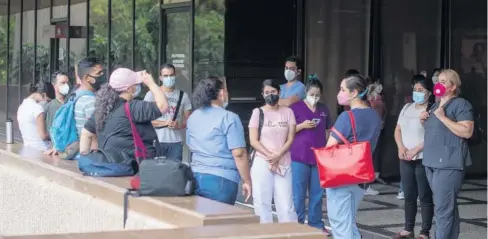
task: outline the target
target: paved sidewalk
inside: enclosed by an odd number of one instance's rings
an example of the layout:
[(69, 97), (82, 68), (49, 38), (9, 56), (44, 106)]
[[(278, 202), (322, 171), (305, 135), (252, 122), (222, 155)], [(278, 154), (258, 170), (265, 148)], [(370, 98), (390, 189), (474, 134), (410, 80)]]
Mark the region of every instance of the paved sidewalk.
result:
[[(364, 239), (392, 238), (397, 232), (403, 229), (404, 217), (403, 205), (404, 201), (396, 198), (398, 190), (398, 183), (390, 185), (373, 184), (373, 188), (380, 191), (380, 195), (374, 196), (365, 196), (360, 206), (358, 214), (358, 225), (362, 231)], [(465, 180), (461, 193), (458, 199), (461, 219), (461, 234), (459, 238), (469, 238), (478, 239), (487, 238), (487, 180), (483, 179), (481, 180)], [(420, 207), (417, 217), (416, 232), (420, 231), (420, 217)], [(327, 215), (324, 204), (324, 219), (327, 225)], [(243, 197), (239, 197), (240, 202)]]

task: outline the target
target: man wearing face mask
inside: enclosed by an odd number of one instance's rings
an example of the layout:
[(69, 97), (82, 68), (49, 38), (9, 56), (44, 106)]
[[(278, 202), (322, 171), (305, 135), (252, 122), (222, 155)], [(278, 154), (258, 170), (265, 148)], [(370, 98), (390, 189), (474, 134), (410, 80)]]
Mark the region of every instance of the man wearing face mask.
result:
[[(55, 95), (55, 98), (44, 105), (45, 115), (45, 124), (46, 132), (50, 132), (51, 126), (56, 114), (57, 110), (64, 104), (66, 95), (69, 93), (70, 89), (69, 83), (69, 79), (66, 73), (62, 72), (55, 72), (53, 75), (53, 79)], [(55, 149), (51, 149), (45, 152), (46, 155), (51, 155), (55, 154)]]
[(57, 110), (61, 107), (65, 100), (65, 96), (69, 93), (70, 89), (69, 83), (69, 79), (66, 73), (60, 72), (55, 72), (53, 75), (53, 79), (55, 94), (55, 99), (54, 99), (47, 103), (44, 107), (46, 113), (45, 117), (46, 119), (45, 124), (46, 122), (46, 128), (47, 132), (49, 132)]
[(305, 99), (305, 85), (298, 80), (298, 76), (302, 73), (300, 59), (294, 56), (286, 58), (284, 75), (287, 83), (280, 86), (280, 99), (278, 104), (282, 106), (289, 106), (301, 100)]
[[(78, 136), (80, 136), (83, 128), (88, 119), (92, 116), (95, 109), (95, 100), (96, 102), (95, 92), (99, 90), (103, 84), (107, 82), (105, 73), (102, 65), (98, 59), (94, 57), (86, 57), (78, 62), (75, 68), (76, 74), (76, 82), (80, 84), (76, 90), (70, 94), (68, 94), (67, 101), (78, 94), (82, 95), (76, 101), (74, 105), (74, 119)], [(60, 157), (64, 159), (72, 159), (79, 151), (79, 141), (67, 146), (64, 152), (59, 152)], [(96, 140), (93, 141), (92, 149), (97, 149)], [(51, 153), (55, 154), (56, 152)]]
[[(90, 91), (94, 93), (100, 89), (103, 84), (107, 82), (107, 77), (102, 65), (98, 59), (93, 57), (87, 57), (79, 62), (77, 66), (77, 77), (79, 77), (80, 86), (76, 92), (82, 91), (83, 90)], [(95, 105), (96, 97), (93, 95), (84, 95), (76, 102), (75, 107), (75, 118), (78, 135), (80, 135), (83, 128), (86, 122), (91, 116), (95, 109)]]
[[(171, 64), (164, 64), (161, 68), (161, 75), (160, 79), (162, 83), (161, 90), (165, 95), (168, 101), (169, 107), (169, 111), (156, 120), (152, 121), (154, 127), (158, 136), (160, 155), (173, 159), (182, 160), (183, 146), (183, 129), (185, 129), (187, 120), (191, 113), (192, 106), (188, 94), (180, 90), (175, 87), (176, 80), (175, 73), (175, 67)], [(154, 96), (152, 92), (148, 92), (143, 100), (150, 102), (154, 102)]]

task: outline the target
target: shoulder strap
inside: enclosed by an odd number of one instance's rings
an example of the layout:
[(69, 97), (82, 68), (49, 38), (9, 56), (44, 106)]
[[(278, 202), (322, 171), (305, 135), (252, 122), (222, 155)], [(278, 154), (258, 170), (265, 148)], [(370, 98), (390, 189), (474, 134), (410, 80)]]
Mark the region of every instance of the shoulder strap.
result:
[(135, 149), (135, 153), (136, 161), (139, 163), (141, 159), (146, 159), (147, 157), (147, 150), (134, 123), (133, 124), (132, 114), (131, 116), (129, 101), (124, 104), (125, 113), (130, 123), (133, 136), (134, 143)]
[(262, 109), (260, 108), (258, 108), (259, 112), (259, 117), (258, 134), (258, 140), (260, 140), (261, 134), (262, 129), (264, 124), (264, 113)]
[(354, 115), (352, 111), (350, 109), (348, 112), (350, 119), (351, 125), (353, 136), (353, 142), (355, 143), (357, 142), (356, 133), (356, 128)]
[(182, 100), (184, 93), (184, 92), (180, 90), (179, 92), (179, 96), (175, 110), (175, 113), (174, 113), (172, 121), (175, 121), (177, 118), (178, 112), (179, 114), (179, 109), (181, 105)]

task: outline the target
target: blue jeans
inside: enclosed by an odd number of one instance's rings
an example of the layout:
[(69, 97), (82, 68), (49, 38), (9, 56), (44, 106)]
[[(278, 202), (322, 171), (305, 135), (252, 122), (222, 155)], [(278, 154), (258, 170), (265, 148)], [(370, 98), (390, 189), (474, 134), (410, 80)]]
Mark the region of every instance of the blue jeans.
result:
[(323, 190), (320, 185), (318, 170), (316, 166), (292, 161), (291, 165), (292, 173), (293, 200), (299, 223), (303, 224), (306, 217), (305, 202), (308, 191), (309, 196), (308, 209), (308, 224), (313, 227), (323, 229), (325, 224), (322, 220), (322, 202)]
[(234, 205), (237, 198), (238, 188), (238, 184), (232, 181), (216, 175), (199, 173), (194, 173), (196, 181), (196, 195), (231, 205)]
[(364, 190), (357, 185), (346, 186), (326, 189), (327, 201), (327, 207), (329, 220), (332, 230), (333, 239), (360, 239), (361, 237), (359, 230), (356, 223), (356, 218), (359, 205), (364, 195)]
[(164, 156), (169, 159), (173, 159), (177, 160), (182, 161), (183, 147), (182, 142), (177, 142), (175, 143), (159, 143), (158, 153), (158, 156)]

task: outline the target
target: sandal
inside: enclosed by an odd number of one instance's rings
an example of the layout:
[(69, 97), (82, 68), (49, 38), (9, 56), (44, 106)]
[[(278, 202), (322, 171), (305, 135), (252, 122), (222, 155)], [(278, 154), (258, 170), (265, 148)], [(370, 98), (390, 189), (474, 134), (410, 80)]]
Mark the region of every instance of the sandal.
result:
[(421, 234), (416, 238), (419, 239), (430, 239), (430, 236), (429, 235)]
[[(413, 232), (403, 231), (398, 233), (397, 233), (395, 237), (393, 238), (396, 239), (415, 239), (414, 233)], [(409, 234), (406, 234), (407, 233)]]

